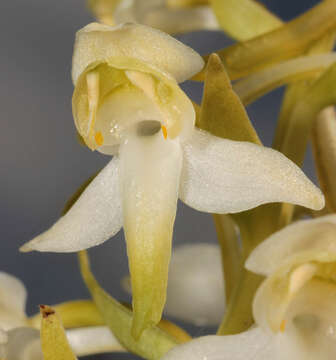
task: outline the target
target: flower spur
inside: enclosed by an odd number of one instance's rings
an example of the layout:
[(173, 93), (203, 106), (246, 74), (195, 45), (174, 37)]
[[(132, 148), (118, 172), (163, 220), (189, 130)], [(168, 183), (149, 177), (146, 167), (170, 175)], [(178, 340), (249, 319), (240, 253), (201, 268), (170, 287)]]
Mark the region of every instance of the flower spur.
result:
[(138, 24), (126, 24), (115, 27), (93, 23), (80, 30), (77, 34), (74, 52), (72, 74), (75, 87), (73, 98), (73, 111), (76, 127), (89, 148), (115, 156), (90, 184), (66, 215), (60, 218), (51, 228), (23, 246), (21, 251), (32, 251), (74, 252), (101, 244), (117, 233), (123, 227), (125, 233), (131, 278), (134, 314), (133, 335), (138, 337), (144, 328), (159, 321), (165, 301), (172, 235), (178, 197), (188, 205), (200, 211), (215, 213), (231, 213), (243, 211), (268, 202), (290, 202), (316, 209), (324, 207), (324, 196), (305, 176), (300, 169), (279, 152), (249, 143), (221, 139), (195, 128), (195, 113), (192, 103), (179, 87), (178, 83), (186, 80), (203, 68), (203, 60), (196, 52), (163, 32)]

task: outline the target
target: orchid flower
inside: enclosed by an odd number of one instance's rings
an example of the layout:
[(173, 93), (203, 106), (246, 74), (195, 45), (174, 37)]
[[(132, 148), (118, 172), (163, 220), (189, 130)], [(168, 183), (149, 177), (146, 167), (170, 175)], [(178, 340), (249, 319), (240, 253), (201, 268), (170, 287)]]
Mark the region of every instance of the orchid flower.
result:
[(267, 360), (273, 358), (280, 360), (329, 360), (335, 358), (336, 350), (335, 332), (336, 316), (336, 215), (328, 215), (317, 219), (298, 221), (275, 233), (258, 246), (250, 256), (246, 262), (247, 269), (268, 277), (258, 290), (254, 300), (254, 315), (257, 325), (244, 333), (230, 336), (205, 336), (175, 348), (166, 354), (162, 360), (204, 360)]
[(128, 22), (141, 23), (164, 31), (168, 33), (179, 33), (200, 30), (215, 30), (219, 27), (215, 16), (210, 6), (205, 4), (201, 5), (200, 4), (185, 6), (177, 1), (165, 0), (91, 0), (87, 3), (97, 19), (102, 23), (109, 25), (113, 25)]
[(253, 309), (255, 320), (262, 329), (270, 334), (276, 335), (278, 346), (282, 348), (284, 359), (308, 360), (313, 359), (329, 360), (335, 357), (336, 351), (335, 335), (336, 331), (336, 235), (336, 215), (328, 215), (312, 220), (305, 220), (294, 223), (271, 236), (256, 248), (247, 261), (246, 266), (251, 271), (267, 276), (257, 292), (254, 300)]
[[(223, 317), (225, 305), (225, 291), (223, 279), (221, 259), (221, 252), (219, 246), (215, 244), (202, 243), (180, 245), (173, 249), (169, 270), (166, 303), (164, 309), (164, 314), (193, 324), (199, 326), (209, 326), (218, 325)], [(128, 276), (122, 283), (123, 287), (127, 292), (132, 293)]]
[[(6, 360), (25, 360), (32, 359), (37, 360), (42, 358), (40, 343), (40, 334), (38, 329), (34, 328), (37, 324), (29, 319), (25, 312), (25, 307), (27, 296), (27, 292), (25, 286), (20, 280), (13, 276), (4, 272), (0, 272), (0, 360), (1, 358), (1, 350), (5, 355)], [(126, 351), (118, 342), (107, 327), (103, 326), (93, 326), (80, 328), (70, 329), (66, 331), (69, 342), (75, 353), (79, 356), (115, 351)]]
[(117, 233), (123, 225), (125, 233), (131, 278), (134, 311), (133, 334), (139, 336), (144, 328), (160, 320), (165, 300), (172, 235), (178, 197), (189, 206), (200, 211), (214, 213), (233, 213), (249, 209), (265, 203), (283, 201), (318, 209), (324, 206), (324, 196), (305, 176), (300, 169), (279, 152), (250, 143), (220, 139), (195, 128), (195, 113), (192, 103), (177, 85), (202, 69), (204, 61), (196, 52), (161, 31), (138, 24), (126, 24), (115, 27), (93, 23), (78, 31), (74, 50), (72, 74), (75, 87), (73, 98), (73, 112), (77, 129), (89, 148), (114, 157), (90, 184), (70, 210), (51, 228), (23, 246), (22, 251), (74, 252), (101, 244)]

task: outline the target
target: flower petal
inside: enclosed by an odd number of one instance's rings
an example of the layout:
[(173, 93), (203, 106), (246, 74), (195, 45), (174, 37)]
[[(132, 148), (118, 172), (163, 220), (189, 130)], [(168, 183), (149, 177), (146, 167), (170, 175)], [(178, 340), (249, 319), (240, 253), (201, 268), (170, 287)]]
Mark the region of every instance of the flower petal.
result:
[(195, 129), (192, 139), (183, 145), (184, 159), (180, 190), (180, 198), (188, 205), (200, 211), (216, 213), (233, 213), (247, 210), (262, 204), (272, 202), (288, 202), (320, 210), (324, 205), (324, 198), (319, 189), (315, 186), (309, 180), (297, 166), (280, 153), (274, 150), (246, 142), (239, 142), (218, 138), (203, 131)]
[(259, 328), (256, 327), (252, 329), (237, 335), (219, 336), (206, 336), (195, 339), (185, 344), (179, 345), (168, 352), (161, 360), (220, 360), (268, 360), (274, 358), (274, 345), (271, 337), (265, 333)]
[(104, 326), (98, 326), (96, 327), (87, 327), (75, 329), (67, 330), (66, 333), (68, 341), (72, 349), (77, 356), (84, 356), (94, 354), (109, 352), (123, 352), (128, 351), (121, 346), (108, 327)]
[(24, 285), (19, 279), (12, 275), (8, 274), (4, 272), (0, 272), (0, 328), (4, 330), (8, 330), (17, 327), (26, 325), (26, 320), (25, 307), (26, 303), (27, 293), (26, 289)]
[(182, 161), (182, 153), (179, 142), (164, 138), (164, 134), (160, 131), (153, 136), (141, 136), (134, 133), (128, 136), (127, 141), (120, 147), (120, 162), (121, 188), (124, 225), (131, 278), (133, 297), (134, 320), (133, 325), (133, 335), (137, 338), (148, 325), (159, 323), (165, 301), (168, 272), (168, 266), (170, 258), (172, 234), (176, 211), (178, 190)]
[[(167, 293), (167, 298), (164, 310), (164, 314), (193, 324), (199, 326), (205, 326), (218, 325), (221, 320), (224, 313), (225, 303), (225, 292), (223, 278), (220, 249), (216, 244), (200, 243), (198, 244), (186, 244), (173, 249), (169, 270)], [(130, 294), (132, 293), (130, 279), (128, 275), (122, 279), (121, 284), (124, 290)]]
[(298, 221), (273, 234), (258, 246), (251, 254), (245, 264), (246, 268), (253, 272), (264, 275), (270, 275), (285, 263), (293, 262), (296, 257), (303, 253), (308, 254), (310, 253), (314, 255), (314, 260), (327, 261), (336, 257), (336, 215), (328, 215), (312, 220), (304, 220)]
[(181, 319), (199, 326), (214, 325), (219, 324), (224, 313), (225, 303), (225, 292), (222, 272), (221, 255), (219, 246), (214, 244), (200, 243), (180, 246), (173, 250), (169, 273), (167, 293), (167, 299), (165, 307), (165, 314)]
[(73, 252), (77, 251), (101, 244), (117, 233), (122, 226), (121, 203), (119, 192), (119, 163), (118, 158), (113, 158), (89, 185), (69, 211), (56, 222), (51, 228), (24, 245), (19, 249), (24, 252), (35, 250), (38, 251), (63, 252)]
[(136, 60), (138, 64), (143, 63), (162, 73), (163, 72), (169, 76), (175, 78), (177, 82), (182, 82), (201, 70), (204, 64), (203, 60), (199, 54), (189, 47), (178, 41), (172, 37), (158, 30), (144, 25), (128, 23), (115, 27), (96, 23), (92, 23), (77, 32), (73, 58), (72, 77), (75, 85), (79, 76), (91, 65), (109, 61), (112, 58), (115, 66), (117, 62), (126, 66), (130, 59)]

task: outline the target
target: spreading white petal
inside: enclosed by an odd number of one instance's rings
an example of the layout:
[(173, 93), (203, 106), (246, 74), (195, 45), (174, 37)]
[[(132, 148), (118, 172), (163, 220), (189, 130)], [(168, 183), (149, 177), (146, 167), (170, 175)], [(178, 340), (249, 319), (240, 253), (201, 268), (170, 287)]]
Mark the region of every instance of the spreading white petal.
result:
[(120, 147), (120, 176), (124, 225), (132, 284), (133, 300), (133, 307), (135, 311), (135, 323), (144, 325), (146, 321), (155, 323), (159, 321), (164, 305), (168, 274), (168, 266), (170, 257), (173, 226), (175, 219), (180, 175), (182, 163), (182, 153), (179, 142), (175, 140), (165, 139), (161, 130), (154, 135), (148, 136), (139, 128), (127, 137), (127, 141)]
[(70, 345), (74, 352), (78, 356), (84, 356), (92, 354), (104, 353), (109, 352), (122, 352), (127, 351), (120, 344), (111, 332), (108, 327), (102, 326), (92, 327), (82, 328), (67, 330), (66, 334)]
[(265, 333), (259, 328), (254, 328), (238, 335), (220, 336), (204, 336), (174, 348), (165, 355), (161, 360), (269, 360), (274, 358), (274, 346), (273, 339)]
[(218, 245), (202, 243), (196, 244), (189, 244), (177, 247), (173, 251), (169, 272), (167, 295), (167, 299), (164, 312), (169, 315), (200, 326), (211, 325), (217, 325), (221, 320), (224, 313), (225, 303), (225, 291), (224, 287), (222, 269), (220, 249)]
[(192, 139), (184, 144), (184, 157), (183, 170), (181, 178), (180, 197), (187, 205), (204, 212), (221, 213), (232, 213), (250, 209), (262, 204), (272, 202), (286, 202), (300, 205), (315, 209), (321, 209), (324, 205), (324, 197), (318, 188), (312, 184), (299, 168), (282, 154), (274, 150), (246, 142), (238, 142), (219, 138), (199, 130), (195, 130)]
[(4, 272), (0, 272), (0, 328), (4, 330), (8, 330), (17, 327), (26, 325), (26, 320), (25, 309), (27, 294), (26, 289), (24, 285), (20, 280), (13, 276)]
[(335, 257), (336, 253), (336, 215), (328, 215), (312, 220), (304, 220), (298, 221), (273, 234), (258, 246), (250, 255), (245, 265), (250, 271), (264, 275), (269, 275), (282, 265), (292, 260), (298, 253), (309, 252), (316, 255), (316, 259), (324, 257), (326, 262), (329, 257)]
[(122, 225), (122, 218), (121, 203), (119, 191), (119, 159), (114, 157), (98, 175), (87, 188), (68, 212), (62, 217), (48, 230), (35, 238), (21, 247), (20, 251), (32, 251), (73, 252), (82, 250), (102, 243), (107, 240), (118, 232)]

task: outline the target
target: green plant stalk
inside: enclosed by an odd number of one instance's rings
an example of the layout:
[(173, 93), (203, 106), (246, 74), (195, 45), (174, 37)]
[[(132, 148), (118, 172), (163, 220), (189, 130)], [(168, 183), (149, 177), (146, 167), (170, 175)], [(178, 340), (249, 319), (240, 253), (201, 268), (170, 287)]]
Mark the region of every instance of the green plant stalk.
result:
[[(323, 1), (305, 13), (277, 29), (263, 35), (258, 36), (247, 41), (230, 46), (217, 52), (224, 64), (232, 80), (251, 74), (259, 70), (302, 54), (315, 42), (321, 38), (326, 34), (336, 30), (336, 18), (334, 15), (336, 11), (336, 1), (330, 0), (328, 1)], [(204, 70), (192, 78), (195, 80), (204, 81)]]
[[(274, 148), (282, 152), (299, 166), (302, 166), (312, 127), (313, 121), (319, 111), (319, 105), (307, 103), (307, 107), (312, 111), (307, 116), (306, 122), (303, 118), (305, 112), (304, 108), (306, 106), (301, 104), (305, 102), (306, 95), (310, 92), (310, 88), (313, 87), (312, 91), (318, 92), (319, 90), (314, 89), (314, 83), (316, 77), (310, 80), (300, 81), (289, 86), (286, 90), (284, 97), (283, 103), (278, 121), (273, 144)], [(335, 32), (332, 32), (313, 45), (308, 51), (309, 54), (317, 54), (333, 50), (335, 39)], [(279, 218), (279, 228), (283, 227), (290, 223), (293, 217), (295, 206), (291, 204), (283, 204), (279, 206), (278, 214)], [(292, 147), (295, 143), (296, 152), (294, 155)], [(324, 99), (320, 99), (321, 105)], [(321, 84), (321, 89), (325, 86)], [(332, 102), (333, 100), (328, 100)]]
[(214, 214), (213, 217), (217, 234), (218, 241), (221, 249), (221, 254), (223, 270), (223, 276), (225, 280), (225, 290), (226, 304), (228, 304), (234, 292), (235, 287), (240, 278), (241, 262), (241, 251), (238, 240), (238, 234), (236, 229), (236, 225), (229, 215), (224, 215)]

